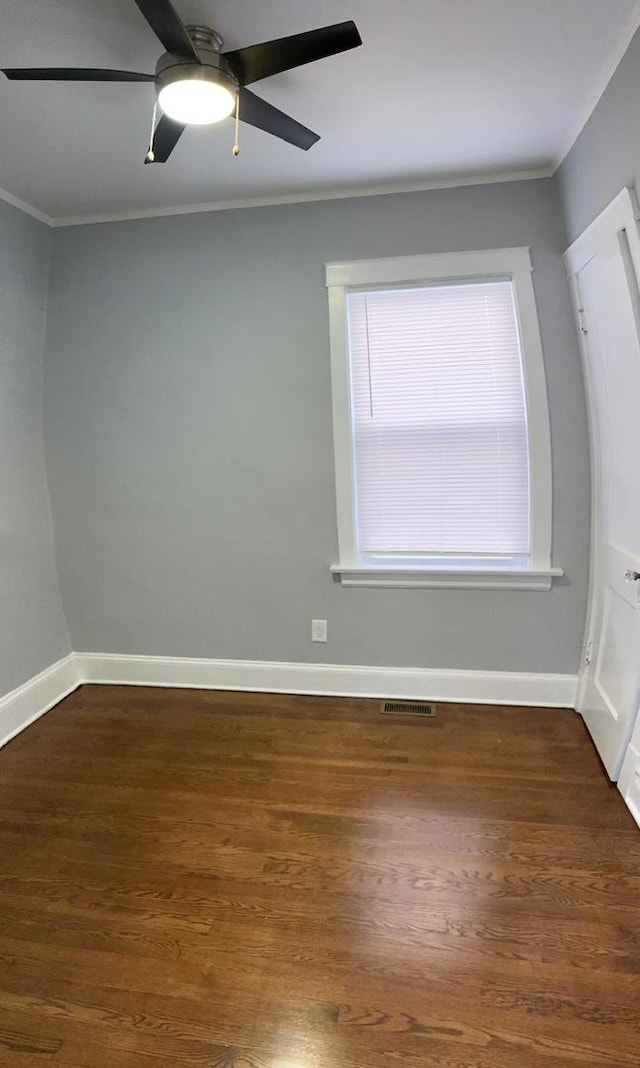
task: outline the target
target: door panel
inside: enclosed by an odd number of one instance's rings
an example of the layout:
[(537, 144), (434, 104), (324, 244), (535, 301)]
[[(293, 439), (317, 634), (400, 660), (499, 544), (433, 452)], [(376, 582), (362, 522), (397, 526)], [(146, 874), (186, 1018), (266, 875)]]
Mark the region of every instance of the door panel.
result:
[(617, 778), (640, 702), (640, 585), (629, 574), (640, 570), (640, 421), (637, 414), (640, 395), (640, 297), (634, 260), (640, 263), (640, 240), (629, 198), (627, 210), (617, 211), (589, 239), (589, 254), (575, 272), (574, 289), (582, 316), (583, 354), (593, 436), (592, 458), (594, 491), (596, 495), (590, 636), (591, 655), (584, 674), (580, 709), (610, 777)]
[(615, 591), (610, 588), (605, 591), (605, 599), (600, 643), (594, 676), (595, 685), (610, 714), (617, 720), (619, 715), (619, 711), (633, 705), (635, 697), (635, 686), (625, 670), (625, 660), (627, 653), (627, 636), (634, 625), (633, 610)]

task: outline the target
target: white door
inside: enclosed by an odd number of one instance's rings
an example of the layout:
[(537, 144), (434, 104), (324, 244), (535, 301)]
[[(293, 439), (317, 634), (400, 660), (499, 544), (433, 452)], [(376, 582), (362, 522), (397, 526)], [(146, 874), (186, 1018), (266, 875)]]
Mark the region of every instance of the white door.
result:
[(593, 505), (593, 534), (590, 611), (579, 707), (609, 776), (616, 780), (636, 719), (640, 697), (640, 339), (640, 238), (633, 196), (626, 189), (567, 251), (566, 260), (573, 282), (573, 290), (583, 337), (583, 355), (591, 425)]

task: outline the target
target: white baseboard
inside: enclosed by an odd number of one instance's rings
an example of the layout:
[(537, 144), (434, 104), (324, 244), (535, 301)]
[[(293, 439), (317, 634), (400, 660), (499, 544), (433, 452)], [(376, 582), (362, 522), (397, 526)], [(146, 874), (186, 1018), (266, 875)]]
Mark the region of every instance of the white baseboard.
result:
[(561, 707), (575, 707), (577, 676), (558, 674), (460, 671), (322, 664), (167, 657), (121, 656), (108, 654), (76, 653), (78, 669), (83, 682), (213, 689), (357, 697), (424, 699), (468, 703), (482, 703)]
[(575, 707), (577, 679), (575, 675), (445, 670), (280, 662), (133, 656), (89, 653), (72, 653), (0, 699), (0, 748), (83, 683), (117, 684), (375, 698), (399, 698), (469, 703), (563, 707)]
[(71, 653), (12, 691), (0, 698), (0, 748), (80, 685), (81, 681), (76, 655)]

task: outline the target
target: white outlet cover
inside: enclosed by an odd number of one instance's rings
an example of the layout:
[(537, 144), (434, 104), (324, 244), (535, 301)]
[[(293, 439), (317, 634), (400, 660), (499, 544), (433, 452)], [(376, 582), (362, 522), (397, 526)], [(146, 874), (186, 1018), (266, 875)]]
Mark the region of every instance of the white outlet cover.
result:
[(317, 619), (312, 619), (311, 624), (311, 637), (313, 642), (327, 642), (327, 620)]

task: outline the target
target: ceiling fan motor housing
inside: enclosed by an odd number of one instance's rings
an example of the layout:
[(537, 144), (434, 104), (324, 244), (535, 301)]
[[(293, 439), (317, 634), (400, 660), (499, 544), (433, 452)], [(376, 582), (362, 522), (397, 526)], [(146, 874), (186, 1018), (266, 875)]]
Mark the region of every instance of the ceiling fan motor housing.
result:
[(156, 89), (158, 93), (166, 86), (185, 79), (199, 79), (225, 86), (234, 96), (238, 92), (239, 84), (228, 63), (221, 54), (223, 40), (216, 31), (206, 27), (190, 25), (186, 28), (197, 52), (200, 64), (186, 59), (184, 57), (167, 52), (161, 56), (156, 66)]

